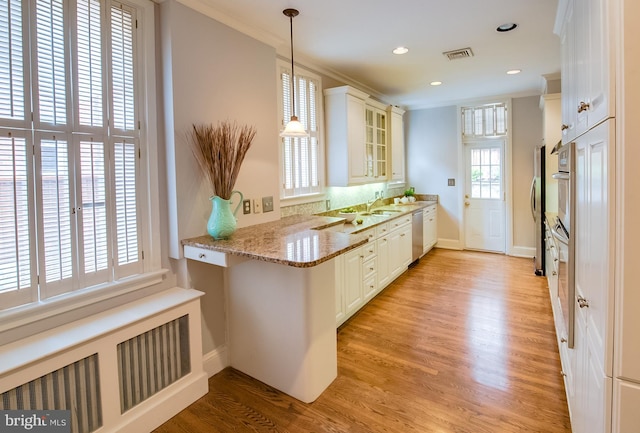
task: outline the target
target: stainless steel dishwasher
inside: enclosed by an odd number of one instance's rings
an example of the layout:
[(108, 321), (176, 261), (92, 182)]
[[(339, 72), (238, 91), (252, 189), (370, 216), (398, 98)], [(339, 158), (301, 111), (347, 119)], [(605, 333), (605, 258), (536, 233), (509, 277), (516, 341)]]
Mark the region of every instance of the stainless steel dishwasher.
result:
[(423, 208), (414, 212), (412, 216), (412, 262), (417, 261), (421, 257), (423, 250)]

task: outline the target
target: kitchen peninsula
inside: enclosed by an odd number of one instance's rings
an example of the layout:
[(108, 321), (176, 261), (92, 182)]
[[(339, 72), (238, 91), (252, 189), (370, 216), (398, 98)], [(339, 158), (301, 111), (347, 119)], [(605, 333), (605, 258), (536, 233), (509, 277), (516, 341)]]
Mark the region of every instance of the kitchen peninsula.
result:
[(272, 222), (238, 229), (228, 240), (215, 240), (208, 235), (182, 240), (184, 257), (224, 267), (228, 304), (229, 356), (231, 366), (304, 402), (313, 402), (337, 376), (337, 357), (335, 296), (336, 278), (336, 257), (367, 244), (369, 237), (361, 232), (426, 206), (421, 202), (398, 209), (393, 215), (366, 216), (362, 225), (345, 224), (342, 218), (313, 215), (296, 215)]

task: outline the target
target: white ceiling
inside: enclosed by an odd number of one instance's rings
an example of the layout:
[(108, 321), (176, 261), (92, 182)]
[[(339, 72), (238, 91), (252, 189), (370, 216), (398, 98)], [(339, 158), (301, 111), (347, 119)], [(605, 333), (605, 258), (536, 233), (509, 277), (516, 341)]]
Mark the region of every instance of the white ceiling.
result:
[[(388, 102), (410, 108), (442, 106), (468, 100), (504, 95), (521, 96), (540, 94), (544, 74), (558, 74), (560, 70), (560, 40), (553, 30), (558, 0), (246, 0), (179, 0), (201, 10), (220, 21), (276, 47), (278, 53), (289, 58), (289, 19), (281, 12), (287, 8), (297, 8), (301, 14), (293, 19), (294, 33), (294, 55), (296, 63), (311, 64), (321, 71), (340, 78)], [(467, 47), (473, 49), (474, 57), (451, 61), (441, 53)], [(499, 33), (495, 28), (506, 22), (518, 23), (518, 27), (511, 32)], [(392, 54), (392, 49), (401, 45), (409, 48), (409, 53), (400, 56)], [(522, 69), (519, 75), (507, 75), (506, 70)], [(431, 81), (443, 81), (442, 86), (429, 86)]]

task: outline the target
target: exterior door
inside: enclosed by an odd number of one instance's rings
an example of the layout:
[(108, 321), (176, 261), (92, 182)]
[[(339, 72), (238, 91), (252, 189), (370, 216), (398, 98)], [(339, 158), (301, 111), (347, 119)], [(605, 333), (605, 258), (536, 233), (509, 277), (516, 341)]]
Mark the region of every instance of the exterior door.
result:
[(464, 206), (465, 248), (470, 249), (504, 253), (506, 240), (504, 177), (504, 159), (505, 139), (490, 139), (482, 142), (470, 142), (465, 144), (466, 159), (465, 163), (466, 171)]

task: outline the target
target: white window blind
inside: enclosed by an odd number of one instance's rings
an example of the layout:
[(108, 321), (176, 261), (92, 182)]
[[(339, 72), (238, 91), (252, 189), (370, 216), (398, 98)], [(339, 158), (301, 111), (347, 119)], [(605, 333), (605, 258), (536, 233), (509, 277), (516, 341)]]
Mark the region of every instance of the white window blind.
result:
[[(318, 97), (319, 87), (319, 79), (299, 72), (295, 77), (295, 96), (296, 108), (295, 113), (304, 127), (310, 133), (310, 138), (294, 138), (286, 137), (282, 138), (282, 185), (281, 198), (295, 197), (322, 192), (322, 180), (320, 174), (321, 154), (319, 129), (319, 118), (320, 102)], [(291, 92), (291, 71), (283, 66), (280, 72), (282, 111), (282, 130), (293, 114)]]
[[(137, 110), (139, 97), (136, 58), (138, 28), (135, 5), (107, 0), (0, 0), (0, 310), (87, 288), (116, 282), (121, 278), (142, 272), (141, 226), (138, 200), (140, 184), (140, 134)], [(27, 17), (28, 10), (36, 12)]]
[(0, 100), (0, 118), (9, 120), (10, 119), (25, 120), (25, 102), (23, 46), (22, 10), (21, 0), (1, 0), (0, 5), (0, 47)]

